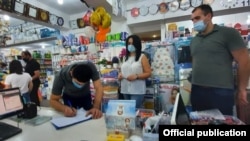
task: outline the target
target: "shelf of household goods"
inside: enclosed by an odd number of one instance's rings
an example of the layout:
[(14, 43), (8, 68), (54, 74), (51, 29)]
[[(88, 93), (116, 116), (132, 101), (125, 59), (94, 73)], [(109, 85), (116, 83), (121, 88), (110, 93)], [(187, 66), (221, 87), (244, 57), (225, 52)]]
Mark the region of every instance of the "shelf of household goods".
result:
[(67, 31), (71, 29), (61, 26), (57, 25), (53, 25), (50, 23), (48, 23), (41, 21), (28, 17), (26, 17), (22, 15), (15, 13), (13, 13), (6, 11), (0, 9), (0, 14), (5, 14), (10, 16), (10, 17), (14, 18), (28, 22), (30, 22), (40, 25), (47, 27), (48, 27), (60, 30), (61, 31)]
[(7, 45), (3, 46), (0, 46), (0, 48), (6, 48), (20, 46), (25, 45), (29, 45), (39, 43), (45, 42), (52, 41), (57, 39), (57, 37), (48, 37), (44, 38), (41, 38), (37, 40), (30, 41), (17, 43)]

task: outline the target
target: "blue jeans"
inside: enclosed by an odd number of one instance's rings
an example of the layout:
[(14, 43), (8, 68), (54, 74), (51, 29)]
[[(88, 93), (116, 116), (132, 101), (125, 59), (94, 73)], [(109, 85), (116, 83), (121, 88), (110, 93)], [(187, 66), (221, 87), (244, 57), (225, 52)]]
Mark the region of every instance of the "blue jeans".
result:
[(27, 93), (23, 93), (22, 96), (22, 97), (24, 104), (26, 104), (30, 102), (31, 102), (30, 95), (30, 93), (28, 91)]
[(234, 97), (234, 93), (235, 93), (234, 89), (219, 88), (211, 87), (205, 87), (196, 85), (192, 85), (191, 94), (191, 100), (192, 110), (196, 111), (212, 109), (219, 109), (222, 114), (227, 115), (233, 115)]
[(142, 107), (144, 98), (144, 94), (136, 95), (138, 94), (132, 95), (134, 94), (123, 94), (125, 100), (135, 100), (136, 102), (136, 108), (141, 108)]

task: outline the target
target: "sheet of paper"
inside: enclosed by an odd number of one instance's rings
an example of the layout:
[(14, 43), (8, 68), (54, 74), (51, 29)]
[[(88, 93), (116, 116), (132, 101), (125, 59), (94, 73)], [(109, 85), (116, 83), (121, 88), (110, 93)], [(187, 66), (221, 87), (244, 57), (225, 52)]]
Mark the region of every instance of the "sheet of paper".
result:
[(77, 111), (77, 115), (74, 117), (53, 117), (51, 121), (52, 124), (58, 129), (70, 126), (84, 121), (88, 120), (92, 118), (92, 116), (90, 115), (86, 117), (86, 111), (82, 108), (83, 109), (78, 109)]

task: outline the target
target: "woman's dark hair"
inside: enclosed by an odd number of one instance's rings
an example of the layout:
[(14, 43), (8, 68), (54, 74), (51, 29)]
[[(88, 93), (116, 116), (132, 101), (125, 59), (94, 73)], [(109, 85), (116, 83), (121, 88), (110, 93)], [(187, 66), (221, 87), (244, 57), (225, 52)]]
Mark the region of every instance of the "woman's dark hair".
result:
[(194, 13), (197, 9), (201, 9), (203, 12), (203, 13), (205, 16), (210, 13), (212, 18), (213, 16), (213, 11), (210, 5), (204, 4), (202, 5), (201, 5), (193, 9), (192, 13)]
[(10, 62), (9, 67), (10, 75), (11, 73), (22, 74), (23, 72), (23, 68), (20, 61), (16, 60), (14, 60)]
[(72, 69), (72, 77), (76, 78), (78, 81), (83, 82), (89, 82), (91, 78), (93, 72), (92, 71), (90, 67), (91, 66), (89, 66), (86, 64), (79, 64), (81, 65), (76, 65), (72, 67), (73, 71)]
[(133, 44), (136, 49), (136, 54), (135, 61), (138, 61), (140, 57), (141, 53), (142, 46), (140, 37), (136, 35), (129, 35), (131, 36), (127, 37), (126, 42), (126, 51), (127, 53), (126, 54), (125, 61), (127, 61), (129, 56), (130, 51), (129, 53), (128, 48), (128, 46), (129, 42), (128, 42), (131, 37), (133, 40)]

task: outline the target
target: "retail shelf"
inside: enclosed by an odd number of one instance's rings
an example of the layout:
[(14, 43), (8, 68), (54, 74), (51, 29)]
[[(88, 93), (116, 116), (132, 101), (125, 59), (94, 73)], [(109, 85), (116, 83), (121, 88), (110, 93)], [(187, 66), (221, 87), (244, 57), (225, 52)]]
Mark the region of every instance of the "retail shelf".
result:
[(4, 46), (0, 46), (0, 48), (6, 48), (19, 46), (33, 44), (44, 42), (56, 40), (58, 38), (56, 37), (46, 37), (48, 38), (43, 38), (36, 40), (25, 42), (17, 43)]
[(41, 21), (28, 17), (15, 13), (7, 12), (9, 11), (0, 10), (0, 14), (5, 14), (10, 16), (10, 17), (25, 21), (25, 22), (29, 22), (44, 26), (60, 30), (61, 31), (67, 31), (71, 29), (62, 26), (56, 25), (52, 25), (52, 24)]

